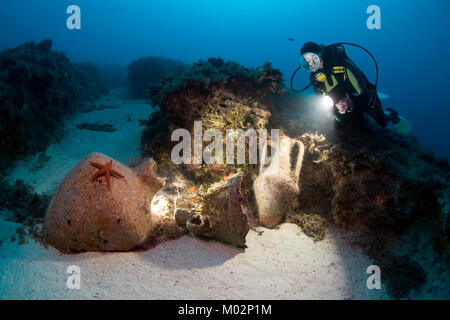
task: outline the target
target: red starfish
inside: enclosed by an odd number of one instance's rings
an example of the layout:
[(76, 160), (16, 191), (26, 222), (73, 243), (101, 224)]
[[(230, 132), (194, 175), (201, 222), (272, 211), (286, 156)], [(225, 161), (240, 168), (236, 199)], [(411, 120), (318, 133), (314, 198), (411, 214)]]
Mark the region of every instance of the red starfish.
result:
[(94, 162), (90, 162), (91, 165), (99, 169), (90, 179), (93, 183), (100, 175), (105, 175), (108, 188), (110, 191), (110, 175), (114, 175), (121, 178), (125, 178), (124, 176), (117, 171), (112, 169), (112, 159), (108, 164), (104, 165)]

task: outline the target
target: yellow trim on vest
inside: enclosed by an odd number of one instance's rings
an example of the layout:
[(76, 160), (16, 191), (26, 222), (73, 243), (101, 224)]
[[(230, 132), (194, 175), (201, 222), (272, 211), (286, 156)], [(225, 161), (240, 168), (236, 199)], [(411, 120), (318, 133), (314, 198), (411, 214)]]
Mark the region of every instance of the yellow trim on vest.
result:
[(358, 94), (361, 94), (362, 91), (358, 81), (354, 75), (350, 70), (347, 70), (348, 77), (350, 82), (351, 82), (352, 86), (354, 87)]
[(338, 85), (338, 83), (335, 76), (333, 75), (331, 75), (332, 83), (331, 87), (328, 82), (329, 81), (326, 81), (324, 82), (326, 90), (327, 93), (331, 91), (332, 89)]
[(346, 70), (344, 66), (335, 66), (332, 68), (332, 72), (335, 73), (345, 73)]

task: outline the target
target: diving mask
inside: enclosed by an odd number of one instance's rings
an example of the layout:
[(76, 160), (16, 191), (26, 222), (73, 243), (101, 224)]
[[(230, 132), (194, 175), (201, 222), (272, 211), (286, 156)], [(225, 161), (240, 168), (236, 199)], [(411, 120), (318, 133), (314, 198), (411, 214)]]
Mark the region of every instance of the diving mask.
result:
[(320, 68), (321, 60), (318, 54), (309, 52), (303, 54), (301, 63), (302, 65), (302, 69), (307, 70), (311, 72), (315, 72)]

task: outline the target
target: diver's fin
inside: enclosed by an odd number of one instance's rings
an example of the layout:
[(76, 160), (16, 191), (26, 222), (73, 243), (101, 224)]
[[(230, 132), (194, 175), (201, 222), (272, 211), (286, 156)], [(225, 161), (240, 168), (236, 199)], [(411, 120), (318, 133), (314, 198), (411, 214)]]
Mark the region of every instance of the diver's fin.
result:
[(390, 96), (384, 93), (378, 91), (377, 94), (378, 92), (378, 96), (380, 100), (385, 100), (389, 98), (390, 98)]
[(394, 125), (394, 130), (398, 133), (402, 135), (408, 135), (412, 130), (412, 124), (405, 118), (399, 115), (400, 120), (401, 120), (398, 124)]
[[(407, 135), (412, 131), (413, 127), (411, 123), (405, 118), (399, 115), (400, 122), (396, 123), (398, 124), (393, 124), (393, 130), (399, 134), (406, 136)], [(385, 114), (388, 116), (391, 114), (385, 111)]]

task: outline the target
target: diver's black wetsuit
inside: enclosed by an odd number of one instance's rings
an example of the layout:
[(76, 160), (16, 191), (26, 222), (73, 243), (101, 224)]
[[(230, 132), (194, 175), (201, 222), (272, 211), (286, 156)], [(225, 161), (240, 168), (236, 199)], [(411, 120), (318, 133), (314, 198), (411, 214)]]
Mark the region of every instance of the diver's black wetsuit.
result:
[(323, 68), (311, 74), (311, 81), (317, 94), (329, 95), (335, 103), (347, 95), (353, 102), (353, 107), (349, 108), (345, 114), (340, 114), (336, 106), (334, 106), (334, 112), (337, 120), (343, 124), (351, 123), (356, 124), (364, 122), (365, 119), (364, 114), (368, 114), (382, 127), (386, 127), (390, 119), (384, 112), (383, 108), (374, 85), (370, 83), (362, 71), (348, 58), (343, 47), (339, 46), (333, 47), (323, 47), (322, 59), (324, 64)]

